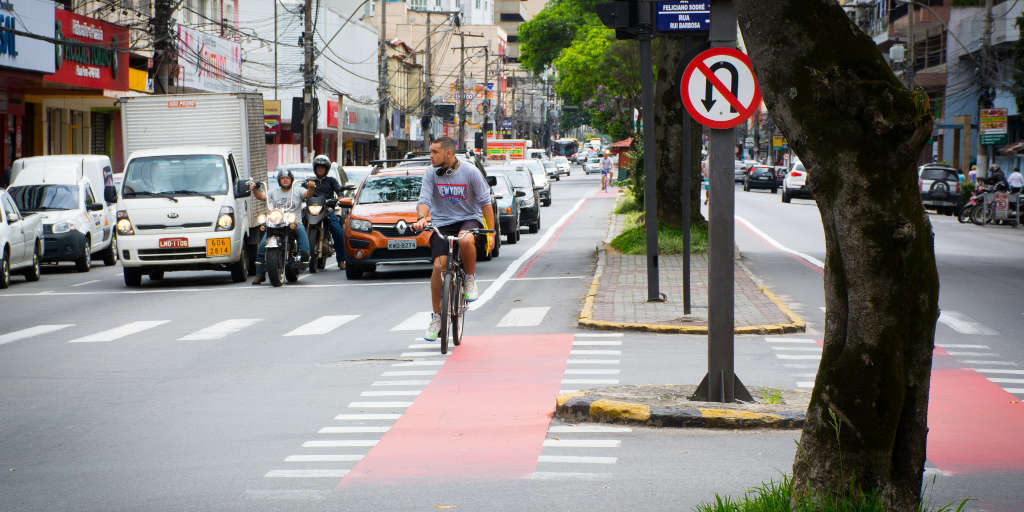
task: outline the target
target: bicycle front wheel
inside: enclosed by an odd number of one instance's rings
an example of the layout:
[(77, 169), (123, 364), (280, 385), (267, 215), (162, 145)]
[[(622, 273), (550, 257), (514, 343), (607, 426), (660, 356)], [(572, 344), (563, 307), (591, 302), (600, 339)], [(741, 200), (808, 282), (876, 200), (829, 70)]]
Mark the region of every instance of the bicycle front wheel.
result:
[(451, 289), (449, 295), (452, 299), (451, 323), (452, 339), (455, 346), (460, 346), (464, 330), (465, 304), (466, 304), (464, 286), (464, 279), (459, 276), (452, 280)]
[(440, 318), (441, 321), (439, 333), (440, 339), (441, 353), (446, 354), (448, 350), (449, 334), (449, 324), (453, 318), (450, 315), (452, 298), (451, 289), (453, 277), (451, 273), (446, 272), (443, 276), (441, 291)]

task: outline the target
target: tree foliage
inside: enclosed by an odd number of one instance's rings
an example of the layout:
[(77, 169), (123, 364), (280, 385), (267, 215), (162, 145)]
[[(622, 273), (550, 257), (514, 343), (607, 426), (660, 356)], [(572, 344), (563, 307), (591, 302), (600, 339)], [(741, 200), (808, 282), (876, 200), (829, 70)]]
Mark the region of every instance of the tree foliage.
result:
[(521, 24), (517, 30), (520, 43), (520, 60), (524, 66), (535, 74), (539, 74), (555, 60), (563, 49), (571, 45), (576, 36), (578, 29), (588, 26), (602, 26), (596, 15), (594, 6), (604, 0), (553, 0), (531, 20)]

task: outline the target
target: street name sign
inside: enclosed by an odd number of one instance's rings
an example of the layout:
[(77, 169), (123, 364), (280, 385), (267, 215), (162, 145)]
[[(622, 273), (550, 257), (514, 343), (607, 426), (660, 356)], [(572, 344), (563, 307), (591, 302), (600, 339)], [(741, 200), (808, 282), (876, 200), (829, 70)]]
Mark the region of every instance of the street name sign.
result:
[(742, 123), (750, 117), (760, 105), (761, 97), (749, 58), (743, 53), (733, 48), (717, 47), (705, 51), (699, 54), (689, 63), (684, 72), (680, 84), (680, 96), (686, 108), (693, 118), (703, 125), (715, 129), (729, 129)]
[(710, 0), (685, 0), (681, 1), (670, 1), (656, 2), (656, 31), (670, 32), (675, 31), (708, 31), (710, 27)]

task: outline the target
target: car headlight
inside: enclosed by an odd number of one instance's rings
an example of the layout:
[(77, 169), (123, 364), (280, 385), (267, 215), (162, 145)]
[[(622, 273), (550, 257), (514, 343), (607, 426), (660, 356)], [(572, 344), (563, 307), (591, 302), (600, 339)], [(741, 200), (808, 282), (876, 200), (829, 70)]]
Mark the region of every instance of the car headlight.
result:
[(257, 218), (257, 223), (262, 225), (266, 223), (267, 221), (267, 215), (263, 214), (259, 214)]
[(350, 226), (352, 230), (368, 233), (372, 231), (372, 225), (370, 221), (361, 219), (350, 219)]
[(55, 234), (66, 233), (70, 231), (75, 229), (75, 226), (72, 222), (64, 221), (53, 224), (52, 228), (52, 232)]
[(117, 220), (116, 225), (117, 233), (120, 235), (133, 235), (134, 233), (133, 227), (126, 210), (118, 210), (116, 213)]
[(282, 211), (278, 210), (273, 210), (268, 213), (267, 218), (270, 224), (279, 224), (282, 222), (284, 215)]
[(320, 214), (322, 210), (322, 205), (308, 205), (308, 210), (310, 214), (315, 216)]
[(217, 221), (216, 231), (229, 231), (233, 229), (234, 225), (234, 208), (229, 206), (225, 206), (221, 208)]
[(295, 213), (291, 212), (289, 212), (284, 215), (284, 219), (285, 223), (290, 224), (295, 222), (296, 221), (296, 217)]

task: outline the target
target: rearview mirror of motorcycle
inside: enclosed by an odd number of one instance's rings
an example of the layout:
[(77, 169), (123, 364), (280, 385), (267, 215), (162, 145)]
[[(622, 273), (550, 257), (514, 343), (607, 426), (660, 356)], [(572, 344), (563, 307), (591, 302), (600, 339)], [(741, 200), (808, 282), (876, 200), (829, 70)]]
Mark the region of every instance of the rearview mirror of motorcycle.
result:
[(497, 186), (497, 178), (494, 176), (487, 176), (486, 178), (488, 185), (492, 187)]
[(353, 206), (353, 202), (351, 198), (340, 198), (337, 203), (339, 207), (347, 208), (351, 208)]

